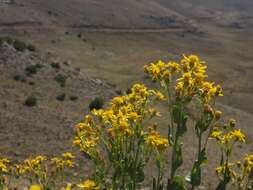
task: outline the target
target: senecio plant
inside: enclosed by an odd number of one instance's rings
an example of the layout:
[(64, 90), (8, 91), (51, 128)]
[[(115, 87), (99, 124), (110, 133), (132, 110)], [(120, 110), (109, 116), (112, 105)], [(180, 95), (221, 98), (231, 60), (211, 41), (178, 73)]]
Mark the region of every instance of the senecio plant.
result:
[[(90, 114), (85, 116), (83, 120), (75, 126), (75, 135), (73, 143), (92, 163), (93, 173), (85, 182), (77, 178), (78, 183), (68, 185), (65, 178), (58, 179), (64, 172), (65, 168), (72, 168), (74, 164), (74, 156), (70, 153), (65, 153), (62, 157), (48, 158), (40, 155), (34, 159), (29, 159), (19, 164), (14, 164), (6, 159), (0, 159), (0, 190), (7, 190), (12, 177), (28, 179), (30, 190), (50, 190), (59, 189), (55, 181), (61, 181), (61, 185), (67, 185), (62, 190), (80, 189), (89, 190), (140, 190), (146, 188), (154, 190), (177, 190), (196, 189), (202, 184), (202, 169), (208, 162), (207, 146), (210, 140), (217, 142), (220, 152), (220, 160), (217, 160), (218, 165), (215, 171), (219, 180), (217, 186), (213, 185), (215, 190), (226, 190), (230, 189), (243, 190), (253, 189), (253, 154), (248, 154), (240, 161), (232, 162), (232, 154), (235, 146), (246, 142), (246, 137), (236, 126), (236, 122), (233, 118), (226, 121), (222, 118), (223, 113), (215, 107), (216, 98), (223, 97), (223, 92), (221, 86), (209, 81), (206, 72), (207, 67), (205, 62), (201, 61), (197, 55), (184, 56), (177, 62), (172, 61), (168, 62), (160, 61), (144, 66), (145, 72), (151, 80), (158, 83), (159, 90), (150, 89), (142, 84), (135, 84), (125, 95), (113, 98), (109, 103), (106, 109), (93, 109)], [(182, 137), (186, 135), (190, 128), (194, 129), (197, 141), (196, 157), (187, 176), (180, 174), (179, 170), (184, 160)], [(168, 131), (164, 136), (160, 133), (161, 129), (155, 122), (162, 117), (156, 106), (157, 102), (164, 103), (168, 111), (162, 116), (167, 118), (168, 125), (162, 129)], [(152, 182), (145, 180), (145, 169), (147, 165), (152, 168), (153, 178)]]

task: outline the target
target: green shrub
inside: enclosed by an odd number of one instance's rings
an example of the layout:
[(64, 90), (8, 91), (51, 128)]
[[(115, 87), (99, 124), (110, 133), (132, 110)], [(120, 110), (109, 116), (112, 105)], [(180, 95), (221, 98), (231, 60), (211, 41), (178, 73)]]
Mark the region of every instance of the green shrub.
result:
[(41, 64), (37, 64), (35, 65), (31, 65), (26, 67), (25, 72), (27, 76), (31, 76), (37, 73), (38, 69), (42, 68), (42, 65)]
[(21, 51), (22, 52), (26, 50), (27, 48), (26, 44), (23, 42), (19, 40), (15, 40), (13, 44), (13, 46), (17, 51)]
[(56, 69), (60, 69), (61, 67), (59, 63), (55, 62), (54, 62), (50, 64), (52, 68)]
[(2, 38), (4, 42), (8, 43), (9, 45), (13, 44), (14, 40), (10, 37), (7, 36)]
[(58, 83), (59, 83), (61, 87), (64, 87), (66, 83), (67, 77), (67, 76), (61, 74), (57, 74), (59, 75), (55, 76), (54, 80)]
[(4, 41), (1, 37), (0, 39), (0, 46), (2, 46), (4, 42)]
[(72, 101), (76, 101), (78, 98), (77, 96), (73, 95), (72, 96), (71, 95), (69, 99)]
[(59, 95), (55, 98), (59, 101), (64, 101), (66, 96), (66, 94), (64, 93)]
[(36, 47), (34, 45), (30, 44), (28, 44), (26, 48), (30, 51), (34, 52), (35, 50), (36, 52)]
[(31, 80), (28, 84), (32, 86), (35, 85), (35, 82), (32, 81)]
[(22, 77), (19, 75), (15, 75), (13, 78), (14, 80), (19, 81), (20, 81)]
[(23, 76), (16, 74), (18, 75), (13, 76), (13, 79), (17, 81), (26, 82), (25, 76), (24, 78)]
[(37, 98), (34, 96), (32, 95), (28, 97), (27, 98), (24, 103), (25, 106), (32, 107), (37, 105)]
[(102, 108), (104, 104), (104, 99), (101, 97), (97, 97), (93, 99), (92, 99), (89, 105), (89, 107), (90, 111), (94, 109), (96, 109), (97, 110)]

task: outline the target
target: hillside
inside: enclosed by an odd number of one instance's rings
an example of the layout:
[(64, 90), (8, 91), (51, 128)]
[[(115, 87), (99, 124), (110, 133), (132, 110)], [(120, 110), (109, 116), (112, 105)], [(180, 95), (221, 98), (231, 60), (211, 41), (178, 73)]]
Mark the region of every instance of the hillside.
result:
[[(7, 155), (15, 159), (19, 159), (29, 156), (30, 154), (35, 155), (40, 154), (55, 155), (67, 150), (72, 149), (73, 126), (81, 119), (83, 115), (89, 111), (88, 106), (91, 100), (100, 95), (107, 99), (111, 97), (114, 93), (111, 87), (97, 79), (91, 79), (81, 72), (75, 69), (70, 65), (59, 63), (59, 68), (53, 65), (57, 60), (52, 56), (41, 56), (36, 53), (32, 53), (28, 51), (24, 52), (18, 52), (11, 46), (4, 44), (0, 49), (0, 140), (1, 148), (0, 146), (1, 155)], [(25, 103), (28, 97), (35, 97), (37, 100), (37, 105), (30, 106)], [(66, 84), (63, 86), (55, 79), (60, 76), (66, 77)], [(35, 67), (37, 72), (33, 72)], [(58, 98), (63, 95), (63, 98)]]
[[(152, 85), (143, 72), (143, 66), (159, 59), (168, 60), (178, 60), (182, 54), (197, 54), (208, 63), (208, 74), (211, 79), (224, 86), (225, 97), (218, 100), (219, 108), (227, 113), (226, 117), (233, 117), (238, 120), (238, 124), (248, 136), (246, 148), (237, 147), (235, 157), (253, 151), (253, 132), (251, 128), (253, 121), (253, 85), (252, 81), (253, 69), (253, 0), (178, 0), (174, 1), (164, 0), (127, 0), (123, 1), (113, 0), (15, 0), (13, 4), (0, 3), (0, 36), (10, 36), (32, 44), (36, 47), (36, 52), (27, 51), (23, 52), (16, 51), (12, 46), (6, 44), (0, 47), (0, 148), (1, 154), (16, 159), (21, 159), (27, 156), (43, 153), (49, 155), (54, 155), (64, 151), (72, 149), (71, 142), (73, 134), (73, 125), (79, 121), (88, 110), (88, 105), (92, 98), (101, 95), (107, 100), (114, 96), (116, 92), (123, 92), (134, 83), (143, 82), (148, 85)], [(193, 148), (197, 143), (192, 130), (184, 139), (184, 144), (186, 152), (185, 163), (180, 172), (184, 173), (189, 167), (188, 160), (192, 160), (194, 156)], [(209, 167), (204, 170), (203, 175), (210, 175), (210, 180), (204, 182), (204, 187), (211, 189), (215, 175), (209, 173), (217, 164), (212, 159)], [(33, 107), (23, 105), (29, 96), (36, 97), (37, 105)], [(55, 79), (59, 75), (67, 80), (63, 88)], [(30, 68), (36, 68), (36, 72), (31, 74), (26, 70)], [(215, 151), (211, 148), (209, 155), (218, 155)], [(161, 126), (167, 125), (164, 117)], [(65, 93), (65, 101), (57, 100), (62, 98)], [(84, 169), (89, 172), (89, 167)]]

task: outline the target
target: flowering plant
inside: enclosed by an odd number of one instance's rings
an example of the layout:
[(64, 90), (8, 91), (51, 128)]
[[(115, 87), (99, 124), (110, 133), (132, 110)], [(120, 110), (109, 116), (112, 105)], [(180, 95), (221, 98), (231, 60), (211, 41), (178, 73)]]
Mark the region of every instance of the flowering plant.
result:
[[(93, 164), (93, 175), (85, 181), (75, 184), (68, 184), (62, 189), (69, 190), (75, 188), (89, 190), (135, 190), (143, 188), (145, 178), (145, 168), (151, 161), (155, 161), (156, 175), (150, 184), (151, 190), (177, 190), (194, 189), (202, 184), (202, 168), (208, 162), (207, 145), (210, 140), (216, 141), (221, 152), (219, 163), (215, 171), (219, 180), (216, 190), (223, 190), (230, 189), (231, 185), (238, 190), (246, 190), (253, 189), (253, 155), (248, 153), (242, 161), (232, 162), (232, 154), (236, 144), (246, 143), (246, 136), (240, 129), (236, 128), (236, 121), (232, 119), (225, 123), (222, 112), (216, 108), (216, 99), (223, 96), (223, 91), (221, 86), (209, 81), (206, 73), (207, 65), (195, 55), (183, 56), (178, 62), (168, 62), (160, 61), (145, 66), (145, 72), (151, 79), (159, 83), (159, 90), (152, 90), (141, 84), (135, 84), (127, 94), (112, 99), (106, 109), (93, 109), (90, 114), (85, 116), (83, 120), (75, 126), (75, 135), (73, 143)], [(39, 156), (33, 159), (27, 159), (21, 164), (13, 164), (7, 159), (0, 159), (0, 190), (8, 188), (11, 177), (22, 177), (30, 181), (30, 190), (50, 190), (58, 188), (56, 184), (57, 178), (64, 173), (64, 169), (73, 167), (74, 156), (70, 153), (65, 153), (61, 157), (47, 158), (43, 156)], [(179, 171), (184, 161), (182, 137), (186, 134), (190, 125), (188, 120), (192, 121), (197, 141), (196, 157), (187, 176), (182, 176)], [(167, 115), (169, 122), (167, 129), (167, 138), (160, 134), (158, 126), (153, 119), (161, 116), (155, 105), (158, 101), (164, 103), (168, 109)], [(170, 162), (168, 178), (165, 182), (165, 175), (166, 159)], [(61, 182), (65, 181), (64, 177)]]

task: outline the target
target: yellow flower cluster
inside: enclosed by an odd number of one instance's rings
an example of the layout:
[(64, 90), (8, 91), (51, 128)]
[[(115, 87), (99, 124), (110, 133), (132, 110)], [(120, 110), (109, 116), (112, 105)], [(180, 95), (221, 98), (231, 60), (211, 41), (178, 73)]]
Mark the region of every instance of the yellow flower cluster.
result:
[(233, 180), (237, 175), (236, 173), (233, 169), (233, 167), (236, 166), (234, 163), (230, 163), (226, 162), (224, 165), (216, 167), (215, 171), (216, 173), (219, 177), (225, 173), (226, 172)]
[(158, 80), (163, 86), (163, 83), (167, 84), (171, 81), (174, 76), (177, 82), (175, 86), (176, 96), (181, 98), (186, 97), (193, 97), (194, 95), (198, 95), (207, 103), (214, 99), (215, 97), (219, 96), (223, 96), (222, 89), (220, 85), (215, 86), (213, 82), (209, 82), (205, 80), (208, 76), (206, 74), (206, 70), (207, 66), (200, 60), (198, 56), (194, 55), (187, 56), (183, 56), (179, 63), (174, 62), (170, 62), (166, 63), (162, 61), (158, 61), (157, 63), (153, 63), (148, 66), (145, 66), (145, 71), (151, 76), (153, 80)]
[(99, 185), (95, 184), (97, 183), (92, 180), (85, 180), (85, 181), (79, 184), (77, 184), (77, 188), (78, 187), (85, 190), (99, 190), (100, 189)]
[(29, 188), (35, 190), (40, 188), (44, 189), (49, 186), (52, 182), (53, 185), (57, 179), (57, 178), (60, 173), (63, 175), (63, 170), (67, 168), (71, 168), (75, 165), (73, 160), (75, 157), (69, 152), (65, 152), (67, 153), (63, 153), (61, 157), (55, 157), (51, 158), (44, 156), (40, 155), (34, 158), (24, 160), (23, 163), (17, 164), (15, 164), (12, 168), (12, 172), (14, 176), (21, 176), (29, 178), (32, 182), (36, 182), (40, 185), (33, 185)]
[(148, 134), (145, 138), (145, 142), (149, 145), (155, 148), (159, 151), (164, 151), (169, 145), (168, 139), (166, 138), (161, 137), (159, 133), (152, 127), (149, 130)]
[(77, 133), (76, 137), (73, 143), (79, 147), (81, 151), (85, 152), (90, 155), (96, 154), (95, 148), (100, 142), (101, 129), (104, 129), (109, 137), (112, 138), (116, 136), (125, 136), (130, 137), (134, 135), (139, 135), (144, 134), (143, 131), (136, 129), (136, 123), (142, 122), (145, 118), (149, 117), (160, 116), (159, 112), (154, 108), (147, 107), (151, 102), (157, 100), (163, 100), (165, 99), (164, 95), (160, 92), (148, 89), (145, 85), (141, 84), (135, 84), (132, 88), (130, 94), (123, 96), (113, 98), (108, 109), (104, 110), (93, 110), (91, 115), (87, 115), (84, 120), (84, 121), (76, 125), (76, 129)]
[(10, 162), (8, 159), (4, 158), (3, 158), (1, 159), (0, 160), (0, 173), (7, 173), (8, 171), (8, 166)]
[(214, 130), (213, 130), (211, 135), (210, 136), (210, 137), (215, 139), (222, 144), (226, 145), (231, 144), (235, 142), (238, 142), (245, 143), (245, 134), (242, 133), (240, 129), (234, 129), (226, 133), (225, 134), (222, 130), (216, 129)]
[(28, 189), (31, 190), (42, 190), (41, 186), (39, 185), (33, 185)]
[(245, 159), (244, 160), (244, 164), (245, 172), (249, 174), (251, 174), (253, 171), (253, 154), (249, 155), (246, 155)]

